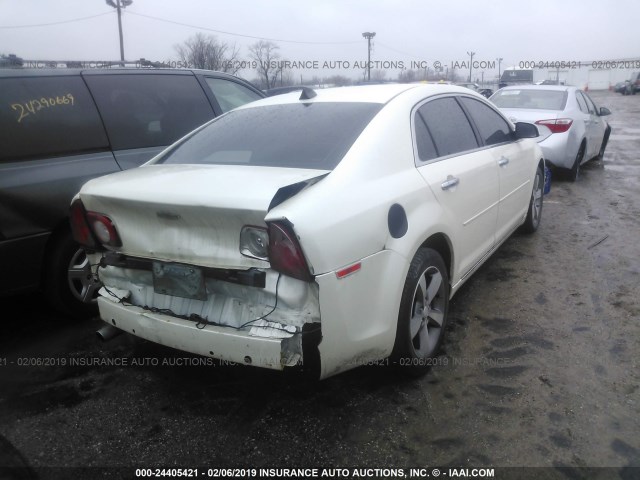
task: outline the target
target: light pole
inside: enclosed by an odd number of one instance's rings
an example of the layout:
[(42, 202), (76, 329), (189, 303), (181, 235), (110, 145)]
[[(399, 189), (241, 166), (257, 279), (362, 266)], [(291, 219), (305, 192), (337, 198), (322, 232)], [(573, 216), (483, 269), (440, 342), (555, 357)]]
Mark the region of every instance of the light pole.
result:
[(371, 59), (370, 61), (371, 55), (371, 39), (377, 34), (374, 32), (365, 32), (361, 34), (363, 35), (362, 36), (367, 39), (368, 45), (368, 52), (367, 73), (367, 81), (370, 81)]
[(106, 3), (110, 6), (116, 8), (117, 12), (118, 20), (119, 33), (120, 49), (120, 58), (121, 62), (124, 62), (124, 56), (123, 35), (121, 17), (121, 9), (125, 8), (133, 3), (133, 0), (106, 0)]
[(473, 56), (474, 56), (476, 52), (468, 52), (466, 53), (470, 56), (469, 73), (469, 80), (468, 80), (471, 84), (472, 80), (472, 70)]
[(500, 83), (501, 75), (501, 63), (503, 59), (502, 57), (498, 58), (497, 57), (498, 65), (498, 84)]

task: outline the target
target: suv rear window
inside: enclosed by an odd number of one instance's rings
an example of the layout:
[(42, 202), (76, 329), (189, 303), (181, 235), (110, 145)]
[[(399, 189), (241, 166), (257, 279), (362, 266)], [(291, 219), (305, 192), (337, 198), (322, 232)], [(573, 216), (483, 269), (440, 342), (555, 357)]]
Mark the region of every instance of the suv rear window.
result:
[(95, 105), (82, 79), (78, 76), (55, 76), (51, 77), (8, 78), (0, 79), (0, 157), (0, 161), (30, 157), (56, 156), (108, 149), (108, 141)]
[(157, 163), (204, 164), (241, 164), (261, 166), (301, 168), (330, 170), (336, 167), (365, 127), (381, 108), (382, 104), (366, 103), (326, 103), (318, 102), (307, 104), (287, 104), (235, 110), (219, 118), (189, 139), (178, 145), (160, 159)]
[(117, 150), (169, 145), (184, 135), (212, 118), (214, 113), (200, 85), (194, 76), (180, 75), (138, 75), (134, 74), (116, 75), (88, 75), (84, 77), (101, 111), (112, 147)]

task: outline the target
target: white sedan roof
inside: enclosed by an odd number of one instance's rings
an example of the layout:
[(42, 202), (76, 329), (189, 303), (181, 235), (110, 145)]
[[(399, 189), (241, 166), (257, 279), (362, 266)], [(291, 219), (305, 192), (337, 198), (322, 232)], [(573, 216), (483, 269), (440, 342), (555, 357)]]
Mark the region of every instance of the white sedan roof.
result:
[(300, 100), (301, 90), (265, 98), (239, 107), (240, 109), (271, 105), (298, 103), (321, 102), (360, 102), (385, 104), (401, 93), (411, 90), (420, 91), (424, 97), (445, 93), (453, 92), (466, 94), (471, 91), (467, 88), (444, 84), (384, 84), (382, 85), (372, 85), (339, 87), (323, 89), (312, 89), (317, 95), (310, 99)]
[(567, 85), (545, 85), (529, 84), (524, 85), (510, 85), (502, 88), (501, 90), (539, 90), (562, 91), (567, 91), (571, 89), (577, 89), (577, 86)]

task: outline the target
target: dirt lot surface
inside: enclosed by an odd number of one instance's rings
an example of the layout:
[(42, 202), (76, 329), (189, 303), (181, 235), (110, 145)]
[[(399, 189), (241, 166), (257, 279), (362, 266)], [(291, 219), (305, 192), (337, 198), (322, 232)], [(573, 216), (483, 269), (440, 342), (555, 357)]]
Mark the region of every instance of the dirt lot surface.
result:
[[(104, 345), (93, 334), (102, 325), (98, 318), (76, 325), (50, 312), (36, 296), (0, 300), (0, 467), (5, 467), (0, 478), (80, 478), (81, 473), (41, 467), (126, 467), (130, 478), (135, 467), (301, 467), (312, 468), (359, 467), (400, 468), (432, 467), (473, 468), (529, 466), (552, 467), (539, 473), (569, 478), (589, 478), (583, 467), (615, 467), (600, 473), (605, 478), (640, 478), (640, 454), (640, 95), (625, 97), (608, 92), (592, 92), (595, 102), (611, 109), (612, 134), (604, 161), (586, 164), (577, 183), (554, 180), (551, 193), (545, 197), (542, 226), (534, 236), (515, 235), (504, 244), (453, 299), (443, 353), (425, 377), (408, 381), (389, 368), (366, 366), (318, 383), (303, 382), (278, 373), (245, 367), (191, 365), (197, 358), (148, 343), (135, 343), (123, 335)], [(127, 366), (101, 366), (106, 359), (126, 361)], [(97, 469), (86, 478), (101, 478)]]

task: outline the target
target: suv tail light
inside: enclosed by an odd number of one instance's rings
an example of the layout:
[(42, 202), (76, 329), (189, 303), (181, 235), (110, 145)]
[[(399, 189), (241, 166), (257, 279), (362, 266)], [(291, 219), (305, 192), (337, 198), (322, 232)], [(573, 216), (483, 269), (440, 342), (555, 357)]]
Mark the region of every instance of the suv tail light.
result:
[(567, 118), (561, 118), (557, 119), (553, 119), (541, 120), (534, 122), (537, 124), (546, 126), (553, 133), (562, 133), (568, 131), (572, 124), (574, 120)]
[(122, 245), (120, 238), (110, 218), (105, 215), (99, 213), (86, 211), (82, 202), (80, 199), (75, 199), (70, 208), (70, 219), (73, 238), (81, 245), (90, 249), (98, 249), (102, 246), (118, 247)]
[(272, 268), (286, 275), (305, 281), (311, 281), (313, 278), (310, 272), (299, 243), (290, 226), (281, 222), (273, 222), (269, 224), (269, 260)]

